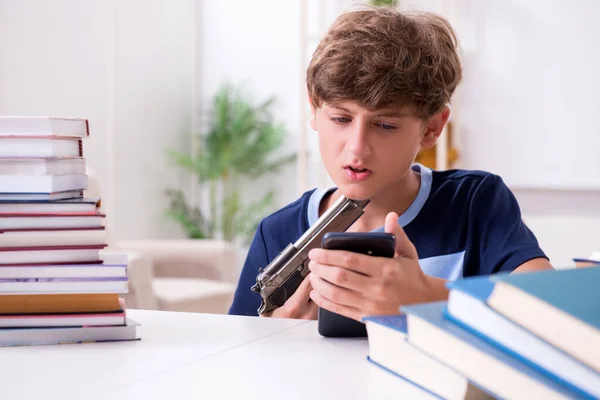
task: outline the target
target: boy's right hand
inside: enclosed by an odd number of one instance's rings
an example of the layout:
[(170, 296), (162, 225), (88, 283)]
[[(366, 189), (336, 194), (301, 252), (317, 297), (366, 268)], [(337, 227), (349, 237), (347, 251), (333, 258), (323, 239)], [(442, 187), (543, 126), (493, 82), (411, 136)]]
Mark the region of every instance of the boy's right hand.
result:
[(305, 277), (292, 296), (287, 300), (283, 306), (269, 312), (261, 314), (262, 317), (286, 318), (301, 319), (306, 319), (317, 320), (317, 315), (318, 307), (315, 302), (310, 299), (310, 293), (312, 289), (310, 282), (310, 280)]

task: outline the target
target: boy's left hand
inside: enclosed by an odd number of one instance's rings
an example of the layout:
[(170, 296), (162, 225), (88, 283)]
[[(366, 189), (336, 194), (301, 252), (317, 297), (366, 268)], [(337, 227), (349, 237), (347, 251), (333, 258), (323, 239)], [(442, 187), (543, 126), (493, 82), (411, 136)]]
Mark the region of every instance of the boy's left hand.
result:
[(418, 261), (418, 256), (415, 248), (397, 222), (397, 213), (388, 213), (385, 222), (385, 232), (394, 234), (396, 238), (396, 250), (394, 258), (378, 257), (337, 250), (314, 249), (309, 252), (310, 261), (309, 266), (311, 272), (308, 276), (314, 289), (310, 295), (314, 302), (320, 307), (359, 321), (365, 316), (399, 314), (401, 305), (427, 301), (432, 295), (430, 287), (430, 278), (422, 270)]

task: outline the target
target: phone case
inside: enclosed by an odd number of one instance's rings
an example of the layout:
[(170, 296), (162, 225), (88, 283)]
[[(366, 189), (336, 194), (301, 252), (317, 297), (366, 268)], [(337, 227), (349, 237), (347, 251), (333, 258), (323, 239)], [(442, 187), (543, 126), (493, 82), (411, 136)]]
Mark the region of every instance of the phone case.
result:
[[(364, 233), (346, 232), (334, 232), (325, 234), (322, 240), (322, 248), (326, 249), (343, 250), (375, 256), (393, 258), (395, 250), (395, 236), (387, 233), (373, 232)], [(318, 308), (318, 331), (321, 336), (328, 337), (367, 337), (367, 331), (364, 323), (357, 321), (321, 308)]]

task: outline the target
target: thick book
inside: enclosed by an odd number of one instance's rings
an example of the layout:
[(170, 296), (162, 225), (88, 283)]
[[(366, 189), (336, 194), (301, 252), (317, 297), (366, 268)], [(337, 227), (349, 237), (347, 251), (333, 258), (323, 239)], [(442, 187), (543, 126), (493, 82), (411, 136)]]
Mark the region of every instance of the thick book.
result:
[(44, 136), (67, 137), (73, 137), (84, 138), (90, 136), (88, 119), (53, 116), (2, 116), (0, 119), (0, 136)]
[(71, 199), (52, 201), (32, 201), (28, 202), (12, 200), (0, 201), (0, 214), (46, 214), (69, 213), (92, 213), (99, 211), (100, 203), (100, 198), (75, 198)]
[(402, 315), (367, 317), (363, 319), (367, 330), (369, 349), (368, 360), (378, 366), (441, 398), (448, 399), (492, 399), (494, 398), (476, 386), (471, 384), (464, 376), (408, 343), (407, 336), (406, 316)]
[(81, 139), (65, 138), (13, 137), (0, 136), (0, 157), (7, 158), (14, 158), (29, 157), (33, 158), (74, 157), (83, 157), (83, 148)]
[(69, 344), (101, 342), (128, 341), (141, 340), (139, 329), (140, 324), (133, 320), (127, 317), (125, 325), (117, 326), (60, 327), (38, 328), (10, 328), (0, 329), (0, 346), (6, 347), (15, 346), (40, 345)]
[(112, 312), (121, 310), (121, 304), (119, 300), (119, 295), (115, 293), (102, 293), (98, 294), (83, 293), (79, 294), (6, 294), (0, 295), (0, 314), (19, 314), (42, 313), (74, 313), (97, 312)]
[(12, 265), (0, 265), (0, 279), (35, 279), (58, 278), (123, 278), (127, 277), (127, 263), (117, 264), (112, 264), (104, 262), (100, 264), (95, 263), (79, 264), (66, 264)]
[(0, 203), (5, 202), (28, 202), (32, 201), (39, 202), (48, 202), (61, 200), (74, 199), (83, 197), (83, 190), (75, 190), (73, 191), (69, 191), (49, 193), (0, 193)]
[(0, 159), (0, 175), (81, 175), (86, 174), (86, 162), (84, 158), (80, 157), (65, 157), (63, 158), (6, 158)]
[(125, 311), (121, 310), (120, 312), (106, 313), (80, 313), (42, 314), (0, 315), (0, 328), (28, 328), (35, 327), (39, 328), (46, 327), (72, 327), (95, 326), (120, 325), (125, 325), (126, 321), (126, 316)]
[(448, 283), (450, 291), (447, 309), (448, 317), (502, 349), (512, 354), (551, 377), (590, 397), (600, 398), (600, 373), (570, 356), (566, 353), (490, 308), (486, 302), (494, 287), (489, 276), (483, 276), (464, 279)]
[(597, 371), (600, 371), (600, 265), (592, 267), (542, 271), (514, 274), (503, 273), (489, 276), (493, 287), (489, 292), (485, 301), (492, 309)]
[(127, 278), (50, 278), (46, 279), (0, 279), (0, 293), (7, 294), (82, 294), (105, 293), (115, 293), (117, 294), (128, 293)]
[(107, 246), (103, 245), (88, 246), (60, 246), (38, 247), (31, 246), (27, 247), (14, 247), (0, 248), (0, 266), (5, 265), (47, 264), (76, 263), (93, 263), (101, 261), (100, 251)]
[(69, 191), (83, 190), (87, 189), (88, 183), (88, 177), (84, 174), (79, 175), (0, 175), (0, 193), (49, 193)]
[(593, 252), (589, 257), (583, 258), (574, 258), (573, 261), (574, 261), (576, 266), (578, 267), (599, 266), (600, 266), (600, 252)]
[(510, 399), (572, 399), (585, 397), (556, 382), (527, 364), (512, 356), (448, 319), (444, 315), (447, 301), (418, 304), (400, 308), (407, 315), (408, 333), (408, 341), (428, 354), (454, 369), (496, 397)]
[(103, 226), (105, 214), (101, 213), (66, 213), (44, 214), (33, 213), (27, 214), (13, 213), (11, 214), (0, 214), (0, 231), (42, 229), (40, 228), (50, 229), (69, 228), (73, 229), (82, 228), (98, 228)]
[(106, 245), (108, 240), (105, 227), (97, 227), (93, 228), (71, 229), (52, 229), (22, 230), (0, 231), (0, 248), (28, 247), (34, 244), (41, 247), (62, 246), (93, 246)]

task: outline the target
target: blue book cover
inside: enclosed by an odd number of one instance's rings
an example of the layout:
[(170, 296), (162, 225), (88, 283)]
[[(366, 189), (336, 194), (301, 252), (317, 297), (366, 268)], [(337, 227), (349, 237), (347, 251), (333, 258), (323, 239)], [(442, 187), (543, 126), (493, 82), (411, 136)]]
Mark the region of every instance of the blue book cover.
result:
[(600, 266), (592, 267), (550, 271), (544, 271), (529, 273), (521, 273), (497, 275), (491, 275), (490, 279), (494, 282), (502, 281), (531, 295), (595, 328), (600, 330)]
[(467, 293), (473, 297), (485, 302), (486, 302), (491, 295), (494, 289), (494, 283), (491, 279), (491, 275), (482, 276), (470, 277), (453, 281), (449, 281), (446, 285), (449, 290), (459, 290)]
[(577, 263), (587, 263), (596, 265), (600, 265), (600, 260), (585, 258), (573, 258), (573, 261)]
[[(438, 399), (448, 397), (455, 398), (459, 395), (460, 385), (464, 381), (465, 398), (482, 399), (491, 399), (495, 397), (477, 385), (468, 381), (458, 373), (452, 370), (412, 345), (407, 340), (407, 320), (406, 315), (384, 315), (364, 317), (362, 321), (368, 325), (370, 355), (366, 358), (369, 362), (398, 378), (402, 379)], [(380, 336), (379, 330), (375, 330), (374, 325), (392, 329), (397, 337)], [(456, 384), (455, 378), (460, 376), (461, 382)], [(427, 371), (427, 380), (420, 371)], [(445, 379), (444, 384), (439, 385), (440, 379)], [(374, 348), (378, 350), (374, 353), (370, 353)], [(382, 356), (382, 351), (386, 352), (386, 357)], [(399, 352), (398, 347), (405, 349)], [(450, 379), (453, 383), (447, 384)], [(447, 371), (452, 371), (449, 376)]]
[(365, 317), (361, 320), (365, 323), (368, 322), (372, 322), (386, 326), (400, 332), (405, 335), (407, 334), (407, 324), (405, 315), (383, 315), (381, 316), (373, 316)]
[(595, 305), (600, 305), (600, 266), (594, 267), (512, 274), (504, 273), (478, 277), (471, 277), (447, 283), (447, 288), (462, 290), (483, 301), (487, 301), (494, 291), (496, 282), (504, 282), (540, 299), (549, 305), (566, 313), (595, 328), (600, 330), (600, 313)]
[[(427, 322), (444, 335), (447, 335), (467, 345), (473, 350), (484, 355), (486, 359), (494, 359), (515, 372), (543, 385), (559, 395), (568, 398), (587, 398), (579, 393), (575, 392), (551, 379), (529, 365), (501, 350), (497, 347), (445, 317), (446, 301), (405, 306), (400, 309), (408, 315), (409, 332), (408, 341), (418, 343), (418, 338), (413, 337), (414, 333), (411, 329), (411, 315)], [(490, 384), (497, 384), (501, 376), (495, 376), (487, 371), (479, 376), (475, 376), (470, 372), (477, 371), (484, 371), (492, 365), (474, 365), (461, 354), (456, 354), (449, 365), (465, 375), (468, 379), (488, 390), (502, 396), (501, 390), (495, 390)], [(432, 357), (438, 357), (433, 352)], [(503, 385), (495, 389), (502, 389)], [(485, 375), (487, 378), (480, 377)]]
[(600, 374), (573, 357), (500, 314), (496, 312), (485, 303), (493, 285), (488, 277), (479, 277), (449, 284), (452, 289), (446, 310), (446, 316), (477, 335), (543, 373), (587, 397), (594, 398), (600, 398)]
[(368, 356), (367, 361), (386, 372), (392, 375), (397, 378), (398, 378), (423, 391), (430, 396), (435, 399), (439, 399), (444, 400), (442, 398), (426, 388), (417, 384), (409, 379), (401, 375), (379, 363), (374, 360)]
[[(380, 316), (369, 316), (362, 319), (362, 323), (372, 323), (381, 325), (392, 329), (399, 333), (399, 340), (405, 340), (407, 332), (406, 315), (382, 315)], [(412, 381), (411, 379), (396, 372), (376, 361), (371, 358), (371, 356), (367, 356), (367, 360), (374, 365), (382, 369), (396, 377), (401, 379), (425, 391), (435, 397), (440, 398), (428, 389)], [(373, 338), (369, 336), (369, 340), (373, 340)]]

